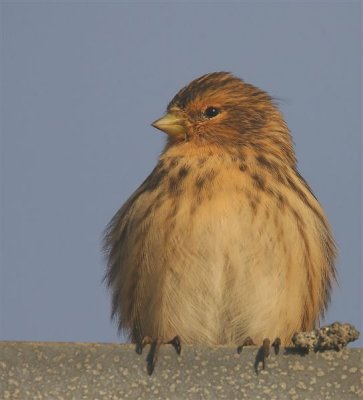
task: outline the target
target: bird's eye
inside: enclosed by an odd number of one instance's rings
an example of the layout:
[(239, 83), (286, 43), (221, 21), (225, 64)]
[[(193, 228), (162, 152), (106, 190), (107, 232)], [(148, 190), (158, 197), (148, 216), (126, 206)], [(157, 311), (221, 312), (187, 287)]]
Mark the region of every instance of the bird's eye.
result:
[(213, 118), (219, 114), (220, 112), (220, 110), (215, 107), (208, 107), (204, 112), (204, 116), (207, 118)]

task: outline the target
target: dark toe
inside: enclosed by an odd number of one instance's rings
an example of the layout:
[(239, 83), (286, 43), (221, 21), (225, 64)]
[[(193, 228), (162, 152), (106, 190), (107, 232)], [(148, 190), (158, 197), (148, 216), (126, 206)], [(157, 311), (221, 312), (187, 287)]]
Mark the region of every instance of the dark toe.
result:
[(175, 336), (169, 343), (174, 347), (178, 355), (181, 353), (181, 344), (179, 336)]

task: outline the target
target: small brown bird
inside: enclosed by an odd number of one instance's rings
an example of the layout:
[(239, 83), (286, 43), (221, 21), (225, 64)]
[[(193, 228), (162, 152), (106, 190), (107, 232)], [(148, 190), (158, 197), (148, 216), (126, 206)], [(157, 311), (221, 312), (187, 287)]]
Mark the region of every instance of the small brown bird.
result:
[(146, 343), (152, 344), (148, 359), (148, 372), (152, 373), (160, 344), (171, 342), (180, 353), (180, 343), (214, 345), (240, 345), (249, 335), (256, 344), (267, 338), (280, 338), (283, 345), (289, 344), (294, 333), (314, 329), (329, 300), (332, 279), (335, 275), (335, 247), (327, 220), (318, 201), (298, 171), (291, 137), (287, 125), (269, 94), (228, 73), (217, 72), (204, 75), (180, 90), (167, 107), (167, 114), (152, 125), (168, 134), (167, 143), (154, 170), (116, 214), (107, 227), (104, 246), (108, 262), (106, 281), (111, 290), (113, 300), (112, 315), (117, 318), (120, 330), (126, 331), (140, 353)]

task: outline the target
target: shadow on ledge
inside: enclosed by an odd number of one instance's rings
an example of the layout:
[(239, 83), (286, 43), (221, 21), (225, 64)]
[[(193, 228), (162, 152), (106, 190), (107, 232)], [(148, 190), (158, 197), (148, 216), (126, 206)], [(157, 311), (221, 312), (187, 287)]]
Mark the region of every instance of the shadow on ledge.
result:
[(247, 347), (238, 355), (235, 348), (225, 347), (184, 346), (179, 357), (171, 346), (162, 346), (153, 376), (148, 376), (146, 370), (146, 351), (141, 355), (137, 355), (133, 345), (117, 344), (17, 342), (0, 342), (0, 399), (90, 399), (94, 400), (117, 399), (272, 399), (354, 399), (363, 398), (363, 369), (362, 365), (363, 349), (345, 349), (339, 352), (310, 353), (304, 356), (282, 349), (278, 355), (272, 353), (267, 360), (266, 370), (260, 370), (257, 375), (254, 368), (257, 347)]

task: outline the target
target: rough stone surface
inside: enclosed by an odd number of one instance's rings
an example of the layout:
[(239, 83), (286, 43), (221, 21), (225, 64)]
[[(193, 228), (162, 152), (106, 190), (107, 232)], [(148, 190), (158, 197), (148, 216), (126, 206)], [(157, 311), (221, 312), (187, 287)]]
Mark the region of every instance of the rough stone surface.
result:
[(313, 351), (340, 350), (345, 347), (349, 343), (358, 340), (360, 333), (352, 324), (336, 322), (329, 325), (327, 325), (309, 332), (301, 332), (297, 333), (291, 338), (294, 346), (307, 351), (315, 350)]
[(298, 354), (295, 350), (282, 348), (277, 356), (272, 351), (267, 362), (266, 370), (260, 370), (256, 375), (255, 366), (256, 356), (258, 349), (254, 347), (243, 348), (242, 354), (237, 354), (236, 349), (227, 347), (210, 348), (201, 346), (183, 346), (181, 355), (177, 356), (172, 346), (163, 346), (153, 376), (147, 376), (145, 359), (148, 349), (140, 356), (135, 353), (134, 346), (114, 344), (8, 342), (0, 342), (0, 399), (34, 399), (76, 399), (109, 400), (126, 399), (291, 399), (354, 399), (363, 398), (363, 349), (344, 349), (340, 352), (330, 351), (320, 353)]

